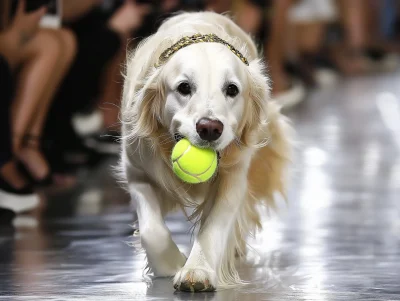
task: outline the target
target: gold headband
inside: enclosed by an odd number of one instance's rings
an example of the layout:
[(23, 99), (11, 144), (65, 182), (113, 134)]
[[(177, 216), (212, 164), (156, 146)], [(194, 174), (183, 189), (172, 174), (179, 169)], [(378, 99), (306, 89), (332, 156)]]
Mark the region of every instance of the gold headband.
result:
[(203, 42), (212, 42), (219, 43), (224, 45), (230, 49), (232, 53), (236, 55), (241, 61), (247, 65), (249, 65), (248, 61), (237, 49), (227, 42), (220, 38), (214, 34), (207, 34), (203, 35), (199, 34), (194, 35), (189, 37), (189, 36), (184, 37), (167, 49), (160, 55), (159, 60), (155, 67), (161, 66), (164, 63), (175, 53), (179, 50), (190, 45)]

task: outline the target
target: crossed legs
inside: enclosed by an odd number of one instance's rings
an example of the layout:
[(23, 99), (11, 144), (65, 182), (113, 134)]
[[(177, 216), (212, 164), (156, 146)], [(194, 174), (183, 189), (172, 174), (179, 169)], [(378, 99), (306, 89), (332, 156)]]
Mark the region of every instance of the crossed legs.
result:
[(16, 95), (12, 107), (12, 112), (13, 150), (15, 154), (23, 163), (36, 180), (40, 180), (44, 178), (49, 174), (50, 170), (48, 165), (40, 150), (40, 138), (44, 122), (53, 97), (61, 81), (72, 62), (76, 51), (76, 46), (74, 37), (70, 31), (64, 29), (56, 30), (50, 30), (42, 29), (28, 42), (23, 51), (22, 65), (18, 77)]

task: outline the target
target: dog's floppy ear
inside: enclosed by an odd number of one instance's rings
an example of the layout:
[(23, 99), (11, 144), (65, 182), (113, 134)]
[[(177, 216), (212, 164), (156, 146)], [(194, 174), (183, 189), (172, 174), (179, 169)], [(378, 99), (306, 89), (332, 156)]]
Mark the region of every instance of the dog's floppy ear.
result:
[(267, 110), (270, 97), (270, 91), (269, 80), (265, 72), (265, 67), (262, 61), (258, 60), (254, 60), (249, 64), (248, 71), (248, 89), (243, 122), (241, 128), (241, 140), (244, 145), (249, 146), (255, 146), (263, 142), (262, 141), (258, 141), (259, 131), (265, 128), (268, 113)]
[(136, 136), (141, 138), (152, 137), (159, 130), (161, 126), (159, 118), (162, 114), (162, 108), (163, 90), (162, 83), (160, 79), (160, 71), (158, 68), (146, 81), (144, 85), (137, 90), (135, 103), (137, 115), (135, 119), (135, 128)]
[(162, 107), (163, 91), (160, 80), (160, 70), (155, 70), (149, 77), (144, 79), (140, 82), (136, 83), (135, 92), (131, 94), (132, 100), (129, 102), (131, 107), (125, 108), (123, 118), (125, 125), (129, 131), (128, 135), (135, 138), (150, 138), (158, 131), (161, 125), (158, 116), (162, 116)]
[[(250, 92), (250, 103), (254, 104), (253, 112), (254, 123), (250, 122), (245, 138), (250, 137), (251, 146), (259, 147), (251, 162), (248, 174), (248, 179), (249, 189), (252, 193), (252, 202), (263, 202), (269, 206), (275, 207), (275, 193), (279, 193), (286, 199), (286, 193), (287, 169), (292, 156), (292, 140), (294, 135), (293, 130), (287, 118), (281, 114), (279, 105), (270, 98), (270, 92), (266, 75), (263, 71), (261, 64), (252, 66), (250, 77), (252, 78)], [(256, 224), (260, 225), (259, 220)]]
[(131, 53), (127, 60), (126, 66), (121, 109), (124, 134), (126, 138), (147, 138), (152, 136), (157, 132), (160, 127), (160, 123), (157, 117), (161, 116), (163, 93), (162, 82), (160, 76), (162, 68), (155, 68), (155, 65), (161, 52), (165, 48), (164, 44), (169, 44), (170, 41), (161, 40), (161, 36), (153, 35), (139, 44), (135, 52)]

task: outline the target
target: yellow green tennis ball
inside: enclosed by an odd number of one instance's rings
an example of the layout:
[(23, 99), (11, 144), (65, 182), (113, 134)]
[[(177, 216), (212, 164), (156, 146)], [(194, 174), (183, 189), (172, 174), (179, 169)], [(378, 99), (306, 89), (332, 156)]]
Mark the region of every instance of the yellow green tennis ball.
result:
[(179, 178), (185, 182), (193, 184), (205, 182), (213, 176), (217, 168), (217, 155), (215, 151), (211, 149), (205, 149), (199, 148), (193, 145), (186, 139), (181, 139), (175, 146), (173, 149), (171, 158), (174, 172)]

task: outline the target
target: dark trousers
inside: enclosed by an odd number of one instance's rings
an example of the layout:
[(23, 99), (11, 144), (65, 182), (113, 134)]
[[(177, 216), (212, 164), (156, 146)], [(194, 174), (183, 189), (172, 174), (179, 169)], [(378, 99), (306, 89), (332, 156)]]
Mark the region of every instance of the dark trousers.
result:
[(12, 158), (12, 154), (11, 147), (12, 144), (11, 139), (11, 130), (10, 109), (13, 93), (13, 82), (12, 75), (7, 62), (1, 55), (0, 58), (0, 140), (0, 168)]
[(45, 130), (45, 137), (49, 140), (61, 145), (66, 143), (67, 145), (75, 138), (75, 134), (72, 132), (71, 121), (72, 116), (77, 112), (90, 110), (94, 105), (100, 90), (100, 79), (104, 69), (120, 48), (121, 42), (119, 36), (106, 26), (107, 16), (96, 10), (95, 10), (72, 24), (67, 24), (75, 34), (77, 38), (78, 50), (75, 60), (61, 86), (50, 109), (47, 119)]

